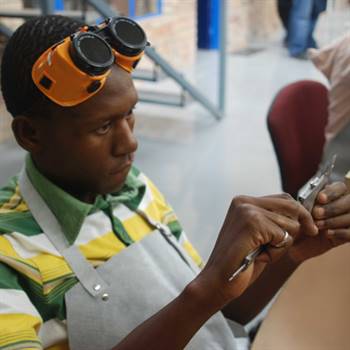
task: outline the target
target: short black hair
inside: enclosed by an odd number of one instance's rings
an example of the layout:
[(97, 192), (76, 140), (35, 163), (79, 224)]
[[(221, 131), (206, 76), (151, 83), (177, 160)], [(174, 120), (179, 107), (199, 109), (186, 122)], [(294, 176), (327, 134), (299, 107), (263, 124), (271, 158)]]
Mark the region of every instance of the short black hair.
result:
[(39, 91), (32, 80), (31, 73), (32, 67), (40, 55), (51, 46), (78, 30), (84, 23), (67, 17), (56, 15), (48, 15), (29, 20), (20, 26), (10, 38), (4, 51), (1, 66), (1, 87), (7, 110), (15, 117), (18, 115), (27, 115), (27, 116), (48, 114), (52, 106), (57, 106)]

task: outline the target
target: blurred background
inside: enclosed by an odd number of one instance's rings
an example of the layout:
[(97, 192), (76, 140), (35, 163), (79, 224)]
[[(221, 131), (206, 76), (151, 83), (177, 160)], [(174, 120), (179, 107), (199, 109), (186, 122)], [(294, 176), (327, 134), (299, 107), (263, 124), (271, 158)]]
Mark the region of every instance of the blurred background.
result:
[[(281, 192), (281, 185), (278, 165), (266, 124), (266, 119), (269, 107), (276, 93), (288, 83), (302, 79), (310, 79), (327, 83), (325, 79), (306, 57), (295, 58), (290, 56), (284, 45), (285, 32), (278, 13), (276, 0), (116, 0), (70, 1), (0, 0), (1, 52), (8, 37), (24, 20), (46, 13), (57, 13), (79, 18), (89, 23), (95, 23), (107, 16), (118, 14), (129, 16), (137, 20), (145, 30), (152, 45), (152, 49), (139, 66), (134, 76), (140, 99), (136, 109), (136, 134), (140, 144), (135, 164), (154, 181), (174, 208), (188, 235), (203, 257), (207, 258), (218, 233), (231, 200), (236, 194), (262, 195)], [(320, 14), (314, 34), (319, 47), (323, 47), (349, 31), (350, 19), (349, 4), (347, 0), (328, 0), (325, 11)], [(0, 186), (4, 185), (9, 177), (19, 171), (25, 153), (17, 147), (10, 129), (11, 120), (1, 99), (0, 104)]]

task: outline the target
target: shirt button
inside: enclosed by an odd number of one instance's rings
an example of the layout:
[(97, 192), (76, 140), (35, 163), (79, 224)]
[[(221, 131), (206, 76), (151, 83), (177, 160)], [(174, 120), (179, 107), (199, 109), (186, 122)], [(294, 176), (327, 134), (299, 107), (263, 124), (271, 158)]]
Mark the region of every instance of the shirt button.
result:
[(104, 301), (108, 301), (109, 297), (109, 294), (108, 293), (104, 293), (102, 296), (102, 300)]
[(101, 288), (101, 285), (99, 284), (95, 284), (93, 287), (94, 291), (98, 292)]

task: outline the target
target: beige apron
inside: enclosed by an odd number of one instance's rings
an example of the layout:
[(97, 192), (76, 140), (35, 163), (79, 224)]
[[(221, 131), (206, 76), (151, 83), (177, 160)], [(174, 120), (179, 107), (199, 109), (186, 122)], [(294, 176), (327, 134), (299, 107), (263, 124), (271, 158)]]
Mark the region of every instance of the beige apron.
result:
[[(138, 213), (156, 229), (143, 239), (126, 248), (96, 269), (85, 259), (77, 246), (69, 246), (58, 222), (53, 214), (32, 185), (24, 170), (20, 177), (20, 190), (35, 219), (53, 244), (66, 260), (75, 274), (79, 282), (68, 291), (65, 296), (69, 345), (71, 350), (105, 350), (110, 349), (116, 345), (137, 326), (161, 309), (180, 294), (184, 288), (199, 272), (197, 267), (166, 226), (152, 221), (143, 212)], [(209, 319), (193, 337), (185, 349), (208, 350), (228, 350), (237, 349), (231, 326), (220, 312)]]

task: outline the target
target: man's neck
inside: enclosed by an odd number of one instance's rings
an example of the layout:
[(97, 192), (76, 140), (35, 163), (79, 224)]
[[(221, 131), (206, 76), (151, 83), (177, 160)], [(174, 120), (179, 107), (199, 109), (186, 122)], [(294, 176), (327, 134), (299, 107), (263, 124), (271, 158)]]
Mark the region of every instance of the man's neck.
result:
[(83, 202), (90, 204), (94, 204), (97, 196), (98, 194), (90, 192), (85, 192), (77, 190), (79, 188), (78, 187), (71, 184), (68, 184), (64, 181), (58, 177), (45, 170), (45, 166), (44, 168), (33, 156), (32, 160), (35, 166), (40, 173), (50, 181), (61, 189), (77, 199)]

